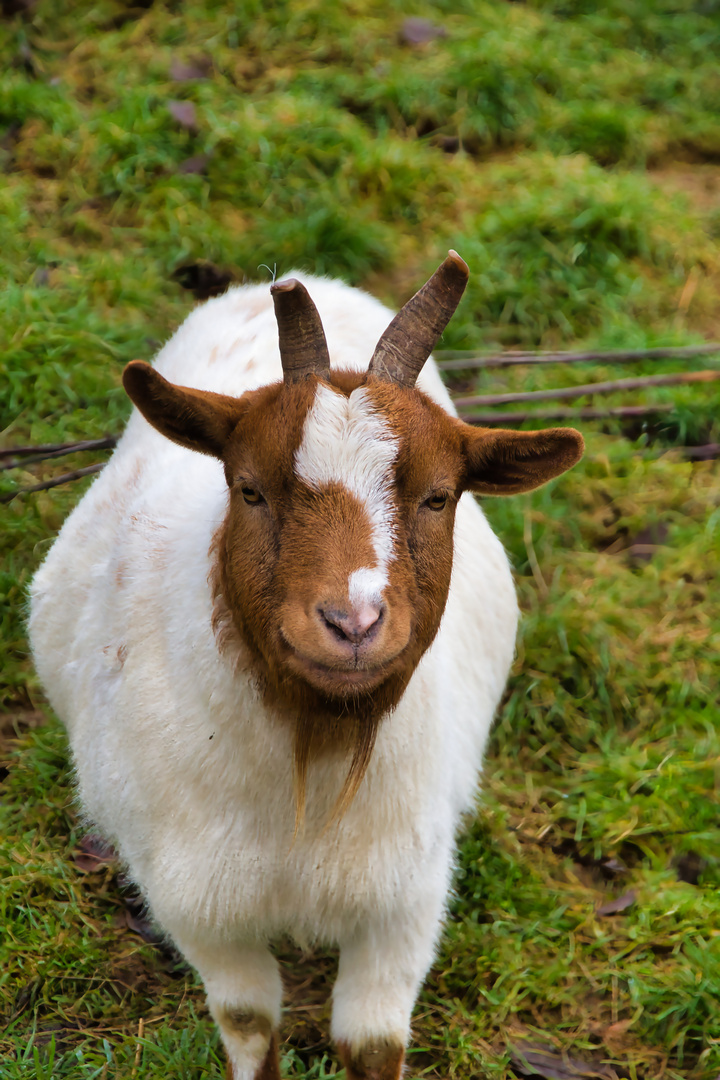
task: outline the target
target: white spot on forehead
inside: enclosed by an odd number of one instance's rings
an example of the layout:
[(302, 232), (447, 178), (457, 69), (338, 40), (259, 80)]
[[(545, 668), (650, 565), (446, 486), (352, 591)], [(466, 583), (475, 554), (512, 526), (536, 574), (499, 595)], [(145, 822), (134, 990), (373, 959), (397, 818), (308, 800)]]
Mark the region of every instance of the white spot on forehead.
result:
[(392, 498), (393, 465), (398, 454), (398, 442), (385, 418), (373, 405), (369, 392), (363, 387), (358, 388), (348, 397), (321, 384), (317, 388), (314, 401), (305, 419), (302, 441), (295, 455), (295, 470), (298, 477), (316, 491), (330, 485), (341, 485), (364, 505), (371, 524), (373, 545), (377, 562), (375, 568), (363, 568), (352, 573), (349, 579), (349, 598), (354, 607), (366, 602), (378, 602), (387, 583), (387, 568), (393, 556), (394, 524), (394, 506)]
[(360, 610), (367, 604), (376, 605), (380, 603), (384, 589), (388, 583), (386, 566), (370, 568), (364, 567), (350, 573), (348, 580), (348, 594), (350, 603), (354, 609)]

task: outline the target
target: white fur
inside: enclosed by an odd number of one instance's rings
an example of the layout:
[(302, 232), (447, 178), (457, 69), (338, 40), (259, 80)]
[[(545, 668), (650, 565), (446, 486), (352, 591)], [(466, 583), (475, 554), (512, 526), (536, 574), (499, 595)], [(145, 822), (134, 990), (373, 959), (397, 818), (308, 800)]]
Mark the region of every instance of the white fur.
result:
[(362, 387), (356, 389), (348, 397), (328, 386), (319, 385), (304, 424), (302, 441), (295, 455), (295, 473), (311, 487), (318, 490), (329, 485), (341, 485), (363, 504), (371, 525), (376, 564), (375, 568), (362, 568), (350, 575), (348, 586), (350, 603), (358, 609), (378, 603), (388, 582), (388, 566), (393, 557), (394, 539), (394, 505), (392, 499), (392, 467), (398, 453), (398, 444), (385, 418), (374, 409), (368, 391)]
[[(278, 1022), (280, 979), (265, 943), (280, 935), (339, 944), (342, 953), (333, 1000), (332, 1035), (359, 1047), (367, 1038), (407, 1038), (413, 1004), (434, 952), (452, 872), (455, 836), (462, 812), (472, 811), (486, 737), (513, 656), (517, 609), (507, 558), (471, 495), (463, 496), (457, 511), (453, 576), (441, 630), (416, 670), (397, 709), (382, 723), (369, 771), (339, 826), (323, 831), (348, 767), (344, 757), (324, 757), (309, 772), (305, 829), (293, 844), (292, 733), (266, 713), (250, 676), (219, 651), (211, 626), (210, 545), (228, 505), (221, 463), (170, 443), (134, 412), (113, 458), (69, 519), (32, 584), (31, 638), (38, 672), (70, 736), (82, 802), (87, 814), (119, 849), (148, 898), (156, 917), (200, 972), (239, 1078), (249, 1078), (263, 1046), (241, 1044), (222, 1018), (228, 1008), (254, 1009)], [(195, 310), (156, 358), (156, 367), (175, 383), (237, 395), (281, 377), (275, 320), (267, 285), (237, 288)], [(377, 521), (377, 567), (357, 570), (355, 580), (363, 598), (380, 585), (391, 527), (382, 478), (396, 450), (359, 390), (349, 403), (323, 387), (305, 431), (309, 446), (335, 414), (358, 431), (357, 451), (319, 472), (301, 447), (297, 465), (319, 484), (336, 475), (360, 492)], [(392, 314), (374, 299), (340, 283), (296, 275), (305, 281), (323, 320), (333, 365), (363, 370)], [(453, 408), (432, 362), (427, 363), (418, 384), (449, 411)], [(373, 462), (365, 479), (361, 462), (369, 450)]]

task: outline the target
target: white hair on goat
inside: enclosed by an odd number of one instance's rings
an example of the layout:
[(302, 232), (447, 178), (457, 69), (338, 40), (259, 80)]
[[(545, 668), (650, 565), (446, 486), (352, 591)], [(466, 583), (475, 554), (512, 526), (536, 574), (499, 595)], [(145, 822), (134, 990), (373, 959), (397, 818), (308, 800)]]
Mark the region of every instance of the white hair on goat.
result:
[(399, 1080), (415, 997), (436, 951), (453, 866), (455, 837), (463, 813), (472, 810), (486, 737), (512, 661), (518, 612), (507, 557), (471, 493), (526, 491), (571, 466), (582, 451), (577, 432), (488, 432), (461, 424), (428, 354), (462, 294), (468, 268), (454, 253), (396, 318), (377, 301), (340, 283), (308, 277), (272, 285), (239, 287), (195, 310), (150, 366), (134, 362), (125, 370), (125, 387), (138, 406), (110, 463), (72, 514), (33, 582), (30, 629), (36, 666), (53, 705), (68, 729), (83, 811), (117, 848), (158, 922), (200, 974), (227, 1052), (231, 1080), (277, 1080), (282, 981), (269, 945), (280, 936), (338, 945), (341, 963), (333, 993), (332, 1032), (350, 1080)]

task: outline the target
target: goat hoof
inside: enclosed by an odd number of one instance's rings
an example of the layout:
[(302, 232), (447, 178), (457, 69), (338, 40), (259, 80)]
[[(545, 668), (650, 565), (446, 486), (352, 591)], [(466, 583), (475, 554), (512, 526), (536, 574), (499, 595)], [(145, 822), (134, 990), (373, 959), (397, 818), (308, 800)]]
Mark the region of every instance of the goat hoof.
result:
[[(277, 1034), (273, 1033), (271, 1037), (271, 1041), (266, 1055), (258, 1070), (255, 1074), (253, 1080), (281, 1080), (280, 1074), (278, 1041)], [(235, 1073), (231, 1062), (229, 1060), (226, 1067), (226, 1080), (235, 1080)]]
[(353, 1051), (347, 1043), (341, 1043), (338, 1047), (343, 1064), (347, 1071), (347, 1080), (400, 1080), (404, 1058), (404, 1047), (393, 1040), (380, 1039), (367, 1043)]

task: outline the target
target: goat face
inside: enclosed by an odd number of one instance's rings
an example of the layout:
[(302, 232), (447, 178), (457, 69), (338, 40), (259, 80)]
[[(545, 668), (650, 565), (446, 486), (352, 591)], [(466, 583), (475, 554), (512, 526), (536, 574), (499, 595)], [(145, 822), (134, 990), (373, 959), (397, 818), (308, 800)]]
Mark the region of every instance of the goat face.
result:
[(302, 714), (377, 720), (398, 702), (419, 660), (438, 630), (450, 585), (454, 512), (462, 491), (503, 494), (530, 490), (576, 463), (583, 449), (580, 434), (566, 428), (532, 434), (473, 428), (450, 416), (414, 386), (415, 378), (459, 300), (468, 274), (464, 263), (453, 252), (436, 274), (395, 318), (378, 345), (367, 373), (331, 372), (323, 330), (312, 302), (299, 282), (285, 282), (273, 287), (285, 380), (236, 398), (173, 386), (149, 366), (135, 360), (123, 375), (127, 392), (146, 418), (168, 438), (221, 459), (230, 491), (229, 511), (219, 543), (220, 586), (235, 625), (259, 668), (268, 696)]
[(460, 438), (447, 414), (417, 391), (398, 388), (355, 374), (336, 372), (327, 381), (312, 377), (299, 386), (274, 386), (258, 392), (230, 439), (225, 459), (231, 494), (222, 561), (225, 597), (245, 641), (251, 644), (275, 693), (304, 708), (369, 716), (381, 714), (397, 702), (415, 666), (437, 631), (448, 591), (452, 561), (452, 528), (456, 501), (462, 488)]

